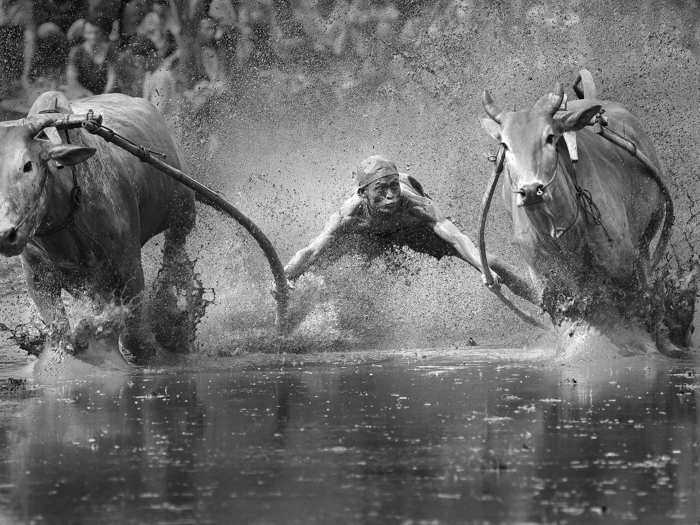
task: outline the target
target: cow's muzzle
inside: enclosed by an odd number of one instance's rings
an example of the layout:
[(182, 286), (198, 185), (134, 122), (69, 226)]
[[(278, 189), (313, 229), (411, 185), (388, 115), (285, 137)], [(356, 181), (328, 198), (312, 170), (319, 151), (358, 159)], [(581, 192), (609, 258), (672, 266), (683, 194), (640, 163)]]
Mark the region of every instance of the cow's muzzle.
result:
[(518, 191), (520, 198), (519, 206), (529, 206), (539, 204), (543, 202), (546, 189), (543, 184), (536, 182), (521, 186)]

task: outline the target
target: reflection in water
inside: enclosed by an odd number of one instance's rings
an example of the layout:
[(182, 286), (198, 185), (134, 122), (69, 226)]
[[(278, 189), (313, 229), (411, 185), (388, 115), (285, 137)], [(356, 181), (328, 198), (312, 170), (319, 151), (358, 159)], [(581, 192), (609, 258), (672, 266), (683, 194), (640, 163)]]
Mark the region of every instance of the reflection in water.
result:
[(641, 364), (621, 359), (596, 369), (488, 361), (484, 357), (448, 358), (429, 353), (425, 356), (399, 357), (381, 362), (253, 367), (228, 371), (224, 360), (214, 369), (142, 373), (116, 379), (75, 381), (43, 389), (33, 396), (5, 400), (0, 416), (0, 517), (10, 521), (44, 523), (303, 523), (354, 522), (445, 523), (474, 520), (589, 523), (640, 518), (649, 523), (689, 522), (697, 515), (698, 431), (695, 365), (661, 362)]

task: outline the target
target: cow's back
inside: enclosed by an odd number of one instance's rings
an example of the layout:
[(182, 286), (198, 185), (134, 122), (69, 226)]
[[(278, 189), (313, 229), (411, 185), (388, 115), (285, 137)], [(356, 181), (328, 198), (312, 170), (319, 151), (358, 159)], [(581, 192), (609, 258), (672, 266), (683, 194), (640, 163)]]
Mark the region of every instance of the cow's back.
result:
[[(597, 134), (589, 128), (585, 128), (577, 133), (578, 139), (579, 159), (576, 170), (580, 185), (589, 190), (594, 202), (598, 207), (609, 234), (616, 241), (612, 243), (603, 241), (598, 244), (596, 254), (609, 269), (619, 266), (616, 273), (625, 274), (625, 267), (635, 261), (639, 243), (652, 219), (664, 206), (662, 193), (646, 167), (628, 151)], [(603, 101), (609, 129), (633, 142), (650, 160), (660, 173), (660, 165), (654, 148), (638, 119), (617, 103)], [(597, 238), (601, 237), (600, 228), (595, 228)]]
[[(141, 244), (168, 227), (174, 208), (183, 207), (183, 213), (189, 213), (195, 199), (191, 191), (151, 165), (141, 161), (129, 152), (103, 139), (84, 130), (71, 133), (73, 140), (97, 148), (97, 153), (85, 163), (78, 166), (86, 187), (83, 192), (95, 208), (114, 213), (122, 222), (121, 226), (131, 230), (131, 234), (138, 234)], [(150, 151), (164, 155), (164, 161), (176, 168), (182, 168), (181, 156), (162, 116), (154, 106), (145, 100), (121, 94), (105, 94), (70, 102), (74, 114), (83, 114), (91, 110), (103, 118), (102, 125)], [(96, 201), (104, 198), (104, 202)]]

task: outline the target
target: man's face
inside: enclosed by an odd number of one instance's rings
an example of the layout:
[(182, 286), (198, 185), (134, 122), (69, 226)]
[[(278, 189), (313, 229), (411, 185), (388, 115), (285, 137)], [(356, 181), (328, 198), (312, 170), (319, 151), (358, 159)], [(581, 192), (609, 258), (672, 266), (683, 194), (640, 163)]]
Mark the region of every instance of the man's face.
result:
[(382, 213), (390, 213), (396, 210), (399, 204), (400, 190), (399, 175), (388, 175), (368, 185), (364, 190), (364, 192), (372, 209)]

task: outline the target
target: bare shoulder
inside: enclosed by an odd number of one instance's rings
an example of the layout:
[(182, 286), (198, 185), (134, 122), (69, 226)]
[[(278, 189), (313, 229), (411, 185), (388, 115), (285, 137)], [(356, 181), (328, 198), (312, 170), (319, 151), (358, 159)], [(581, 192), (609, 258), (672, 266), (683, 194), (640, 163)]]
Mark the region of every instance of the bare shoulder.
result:
[(399, 173), (399, 179), (400, 183), (402, 192), (406, 192), (412, 195), (425, 198), (430, 199), (430, 197), (423, 187), (422, 183), (418, 181), (418, 179), (412, 176), (405, 173)]
[(442, 216), (438, 208), (432, 198), (427, 194), (419, 181), (412, 176), (400, 173), (401, 195), (405, 208), (410, 214), (427, 222), (437, 222), (441, 220)]

